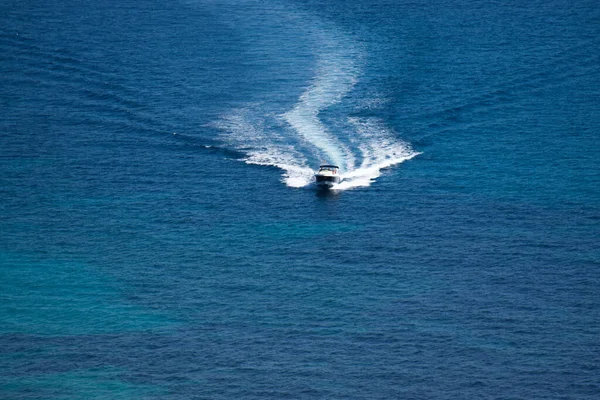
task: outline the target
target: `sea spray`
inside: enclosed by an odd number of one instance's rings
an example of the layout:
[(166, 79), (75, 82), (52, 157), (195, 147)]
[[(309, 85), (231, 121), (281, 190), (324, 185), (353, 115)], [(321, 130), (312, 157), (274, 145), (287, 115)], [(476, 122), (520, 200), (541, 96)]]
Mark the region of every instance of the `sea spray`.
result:
[(341, 141), (339, 136), (332, 134), (319, 119), (320, 112), (340, 102), (352, 89), (358, 80), (359, 71), (356, 58), (358, 53), (349, 42), (349, 40), (338, 35), (331, 35), (326, 39), (318, 38), (318, 45), (316, 76), (310, 86), (300, 97), (298, 101), (291, 110), (282, 115), (285, 121), (302, 137), (320, 151), (322, 158), (345, 169), (351, 169), (354, 164), (354, 157), (350, 149)]
[[(222, 131), (221, 139), (225, 145), (245, 154), (243, 161), (252, 164), (275, 166), (283, 170), (283, 181), (289, 187), (308, 187), (314, 180), (314, 170), (322, 161), (339, 165), (344, 181), (335, 187), (340, 190), (369, 185), (381, 174), (382, 169), (398, 164), (417, 155), (408, 143), (398, 139), (398, 135), (386, 126), (383, 120), (373, 117), (365, 118), (349, 117), (350, 112), (355, 113), (358, 94), (355, 89), (365, 65), (367, 55), (362, 46), (335, 26), (326, 24), (311, 16), (299, 15), (299, 10), (290, 11), (289, 22), (295, 24), (303, 23), (297, 29), (306, 30), (306, 39), (313, 42), (311, 58), (315, 65), (306, 64), (306, 57), (300, 57), (294, 65), (299, 68), (314, 68), (314, 76), (292, 106), (283, 112), (276, 110), (280, 105), (269, 101), (256, 102), (231, 110), (213, 124)], [(383, 104), (386, 100), (378, 98), (365, 103), (372, 113), (373, 104)], [(328, 119), (322, 117), (323, 111), (328, 111)], [(279, 10), (276, 18), (281, 18), (283, 10)], [(354, 106), (345, 107), (346, 102)]]

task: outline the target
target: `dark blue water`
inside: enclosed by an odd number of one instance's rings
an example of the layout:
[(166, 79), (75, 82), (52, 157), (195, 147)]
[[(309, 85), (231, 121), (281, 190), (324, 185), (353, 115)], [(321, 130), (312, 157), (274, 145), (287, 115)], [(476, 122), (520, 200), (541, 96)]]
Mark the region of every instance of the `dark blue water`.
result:
[[(315, 1), (311, 0), (53, 1), (5, 0), (0, 7), (0, 398), (13, 399), (236, 399), (473, 399), (596, 399), (600, 391), (600, 7), (597, 1)], [(338, 162), (347, 180), (336, 190), (322, 193), (311, 186), (311, 174), (321, 161)]]

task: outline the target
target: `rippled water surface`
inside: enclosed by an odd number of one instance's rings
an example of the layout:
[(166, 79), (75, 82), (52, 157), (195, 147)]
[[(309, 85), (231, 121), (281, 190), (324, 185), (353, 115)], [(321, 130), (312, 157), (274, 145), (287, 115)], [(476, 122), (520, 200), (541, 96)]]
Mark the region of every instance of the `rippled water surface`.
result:
[[(600, 142), (600, 7), (596, 1), (390, 1), (201, 0), (163, 1), (5, 1), (0, 9), (0, 399), (89, 399), (152, 398), (205, 399), (460, 399), (483, 398), (538, 399), (596, 399), (600, 390)], [(314, 189), (311, 174), (322, 161), (338, 164), (346, 180), (330, 192)]]

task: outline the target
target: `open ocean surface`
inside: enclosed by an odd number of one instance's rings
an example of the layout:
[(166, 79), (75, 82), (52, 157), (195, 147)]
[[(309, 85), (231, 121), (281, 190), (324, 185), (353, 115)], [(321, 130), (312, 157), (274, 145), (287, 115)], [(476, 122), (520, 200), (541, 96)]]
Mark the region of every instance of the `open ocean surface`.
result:
[[(92, 1), (4, 0), (0, 7), (0, 399), (599, 399), (600, 387), (600, 3), (596, 0), (477, 1), (473, 0), (270, 0)], [(309, 182), (321, 160), (340, 164), (347, 179), (336, 192), (318, 192)]]

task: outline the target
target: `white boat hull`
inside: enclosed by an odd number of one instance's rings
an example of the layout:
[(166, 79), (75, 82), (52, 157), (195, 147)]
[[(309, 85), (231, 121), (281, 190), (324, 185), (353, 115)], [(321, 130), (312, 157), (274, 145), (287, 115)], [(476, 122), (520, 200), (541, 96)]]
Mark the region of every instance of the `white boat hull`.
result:
[(317, 186), (324, 187), (331, 187), (336, 185), (340, 183), (341, 181), (341, 177), (339, 176), (331, 176), (315, 175), (315, 182)]
[(320, 166), (319, 171), (315, 173), (315, 182), (318, 187), (330, 188), (340, 183), (343, 180), (339, 174), (339, 167), (332, 165), (328, 164), (324, 164)]

